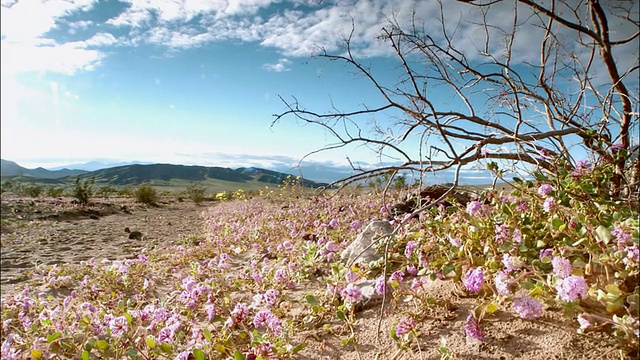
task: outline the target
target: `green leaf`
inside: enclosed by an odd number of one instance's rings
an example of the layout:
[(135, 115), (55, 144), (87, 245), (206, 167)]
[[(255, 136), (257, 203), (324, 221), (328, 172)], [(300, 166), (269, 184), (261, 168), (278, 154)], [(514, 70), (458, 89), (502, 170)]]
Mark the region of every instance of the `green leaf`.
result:
[(337, 317), (341, 320), (346, 321), (346, 317), (343, 311), (339, 310), (336, 313)]
[(205, 338), (208, 341), (206, 342), (211, 342), (211, 334), (210, 330), (206, 329), (203, 330), (203, 331)]
[(609, 230), (605, 227), (601, 225), (600, 225), (595, 229), (597, 239), (605, 244), (608, 244), (612, 238), (612, 237)]
[(532, 282), (528, 281), (524, 281), (520, 283), (520, 285), (521, 287), (527, 290), (530, 290), (534, 288), (535, 286)]
[(259, 330), (254, 329), (252, 333), (253, 338), (254, 342), (258, 343), (262, 343), (263, 341), (263, 336), (257, 331)]
[(129, 348), (127, 351), (127, 355), (132, 359), (136, 359), (138, 358), (138, 354), (135, 348)]
[(89, 339), (84, 345), (84, 349), (88, 352), (90, 352), (93, 348), (95, 344), (95, 340), (93, 339)]
[(346, 345), (354, 342), (354, 338), (353, 336), (349, 336), (349, 337), (341, 339), (341, 343), (344, 345)]
[(206, 357), (204, 352), (200, 349), (197, 348), (193, 350), (193, 354), (196, 360), (205, 360)]
[(146, 345), (151, 349), (155, 348), (156, 346), (156, 342), (153, 336), (149, 335), (145, 338)]
[(89, 360), (90, 358), (89, 351), (84, 351), (82, 354), (82, 360)]
[(123, 316), (127, 319), (128, 324), (131, 325), (133, 320), (131, 315), (125, 312)]
[(159, 347), (161, 351), (168, 354), (172, 352), (172, 348), (170, 344), (166, 343), (162, 343)]
[(397, 323), (394, 323), (391, 328), (390, 332), (390, 336), (393, 340), (398, 341), (399, 339), (396, 332), (396, 327)]
[(109, 343), (104, 340), (98, 340), (95, 345), (95, 346), (98, 350), (103, 351), (109, 348)]
[(312, 305), (318, 305), (319, 303), (315, 297), (311, 294), (307, 294), (305, 297), (306, 302)]
[(523, 180), (517, 177), (513, 177), (513, 181), (516, 183), (521, 184), (523, 183)]
[(485, 313), (488, 314), (492, 314), (498, 310), (498, 306), (494, 303), (490, 303), (485, 309)]
[(308, 343), (302, 343), (294, 347), (291, 351), (291, 355), (294, 355), (305, 348), (306, 348), (307, 344)]
[(236, 350), (234, 353), (234, 360), (245, 360), (245, 356), (240, 351)]
[(62, 334), (60, 332), (56, 332), (53, 334), (51, 334), (47, 336), (47, 342), (51, 343), (60, 338)]
[(446, 276), (447, 275), (455, 269), (455, 266), (451, 264), (446, 264), (442, 269), (442, 274)]
[(606, 307), (606, 309), (609, 313), (613, 313), (617, 311), (622, 307), (624, 303), (624, 299), (622, 298), (618, 298), (618, 299), (611, 303)]
[(552, 225), (554, 229), (562, 231), (566, 226), (564, 222), (561, 219), (557, 218), (553, 218), (552, 221)]
[(585, 238), (582, 238), (572, 244), (572, 245), (570, 246), (575, 247), (579, 245), (588, 239)]

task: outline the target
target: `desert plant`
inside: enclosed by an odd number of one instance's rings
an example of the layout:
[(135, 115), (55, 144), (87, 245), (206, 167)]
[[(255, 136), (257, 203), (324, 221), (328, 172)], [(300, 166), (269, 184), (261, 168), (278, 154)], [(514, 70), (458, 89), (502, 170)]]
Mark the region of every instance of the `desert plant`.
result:
[(91, 177), (93, 178), (82, 180), (78, 177), (76, 180), (75, 186), (71, 195), (76, 198), (81, 205), (86, 205), (89, 201), (93, 194), (93, 186), (95, 182), (95, 178)]
[(100, 187), (96, 193), (96, 195), (97, 195), (104, 198), (109, 198), (112, 194), (117, 193), (117, 191), (113, 186), (109, 185), (105, 185), (105, 186)]
[(28, 184), (24, 189), (25, 193), (27, 196), (37, 198), (35, 197), (40, 197), (44, 190), (42, 185), (36, 184)]
[(147, 205), (155, 205), (158, 199), (158, 195), (157, 190), (149, 185), (141, 185), (135, 190), (134, 195), (137, 202), (143, 203)]
[(48, 197), (61, 197), (64, 192), (64, 188), (60, 187), (52, 187), (54, 186), (47, 188), (46, 192)]
[(0, 188), (1, 193), (3, 193), (7, 191), (11, 191), (13, 188), (13, 182), (12, 182), (9, 180), (8, 180), (3, 183), (2, 184)]
[(133, 194), (133, 190), (129, 187), (125, 187), (120, 189), (116, 191), (117, 196), (124, 197), (131, 197)]
[(187, 195), (189, 199), (190, 199), (195, 203), (199, 205), (204, 201), (205, 197), (205, 193), (206, 189), (200, 185), (194, 184), (187, 187), (186, 192)]

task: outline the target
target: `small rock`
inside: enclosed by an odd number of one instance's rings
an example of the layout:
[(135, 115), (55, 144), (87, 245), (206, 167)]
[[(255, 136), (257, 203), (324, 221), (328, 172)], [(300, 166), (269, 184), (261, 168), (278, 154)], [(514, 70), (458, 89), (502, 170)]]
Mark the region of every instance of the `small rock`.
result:
[(376, 235), (390, 235), (394, 230), (389, 221), (374, 221), (365, 227), (365, 228), (357, 237), (341, 254), (341, 259), (345, 261), (347, 265), (352, 265), (356, 263), (368, 264), (373, 261), (376, 261), (383, 257), (383, 254), (377, 252), (371, 245)]
[(142, 239), (143, 235), (140, 231), (131, 231), (128, 226), (124, 230), (125, 232), (129, 234), (129, 239), (133, 239), (138, 240)]

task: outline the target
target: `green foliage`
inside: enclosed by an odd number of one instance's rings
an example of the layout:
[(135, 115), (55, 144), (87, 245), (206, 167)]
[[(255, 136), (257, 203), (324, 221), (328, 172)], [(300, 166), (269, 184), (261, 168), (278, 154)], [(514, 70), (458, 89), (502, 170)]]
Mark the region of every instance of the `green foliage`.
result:
[(116, 191), (117, 196), (124, 197), (129, 197), (133, 196), (133, 190), (129, 187), (125, 187)]
[(134, 194), (136, 201), (148, 205), (155, 205), (157, 202), (159, 197), (156, 189), (148, 185), (141, 185), (135, 190)]
[(53, 187), (48, 187), (46, 192), (48, 197), (58, 197), (62, 196), (64, 192), (64, 188), (62, 187), (55, 187), (51, 186)]
[(76, 198), (81, 205), (86, 205), (89, 201), (93, 194), (93, 187), (95, 180), (93, 177), (90, 179), (80, 180), (82, 179), (78, 178), (76, 180), (75, 186), (71, 195)]
[(96, 191), (96, 195), (103, 198), (108, 198), (112, 195), (118, 193), (118, 190), (113, 187), (114, 186), (108, 185), (106, 185), (101, 187)]
[(194, 184), (187, 187), (186, 191), (188, 198), (192, 200), (195, 203), (199, 205), (204, 201), (205, 197), (205, 193), (206, 189), (200, 185)]
[(24, 192), (27, 196), (36, 198), (41, 196), (44, 190), (43, 186), (38, 184), (29, 184), (24, 188)]
[(402, 190), (408, 187), (407, 186), (407, 185), (405, 176), (399, 176), (395, 177), (393, 182), (392, 187), (395, 190)]
[(4, 192), (13, 190), (13, 186), (14, 186), (13, 182), (9, 180), (8, 180), (1, 184), (0, 189), (0, 193), (4, 193)]

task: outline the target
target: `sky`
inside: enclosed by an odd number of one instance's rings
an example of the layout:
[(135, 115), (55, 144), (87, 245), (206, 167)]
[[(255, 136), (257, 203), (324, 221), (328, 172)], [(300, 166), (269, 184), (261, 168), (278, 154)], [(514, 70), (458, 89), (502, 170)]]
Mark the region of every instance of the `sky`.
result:
[[(393, 84), (398, 78), (398, 65), (388, 46), (376, 38), (392, 16), (405, 25), (413, 15), (425, 21), (424, 26), (438, 29), (439, 24), (433, 20), (441, 6), (437, 1), (375, 0), (94, 0), (66, 1), (2, 0), (1, 17), (1, 157), (29, 168), (40, 166), (47, 168), (91, 161), (113, 162), (132, 161), (232, 167), (294, 165), (307, 154), (331, 142), (331, 138), (319, 128), (287, 118), (272, 126), (273, 115), (287, 110), (280, 97), (290, 101), (296, 99), (307, 108), (320, 112), (335, 108), (349, 110), (380, 104), (382, 100), (367, 81), (343, 64), (316, 57), (320, 48), (336, 54), (344, 51), (343, 38), (353, 30), (354, 54), (372, 68), (381, 81)], [(449, 18), (459, 20), (454, 41), (473, 49), (475, 41), (481, 41), (482, 30), (469, 25), (481, 15), (458, 3), (445, 1), (443, 8)], [(372, 165), (385, 160), (363, 147), (313, 154), (305, 161), (327, 165), (345, 166), (347, 159)], [(524, 33), (516, 45), (516, 61), (524, 62), (539, 56), (526, 40), (530, 33)], [(501, 18), (501, 12), (512, 12), (514, 5), (507, 3), (489, 16), (499, 25), (510, 26)], [(435, 93), (433, 99), (446, 102), (452, 95)]]

